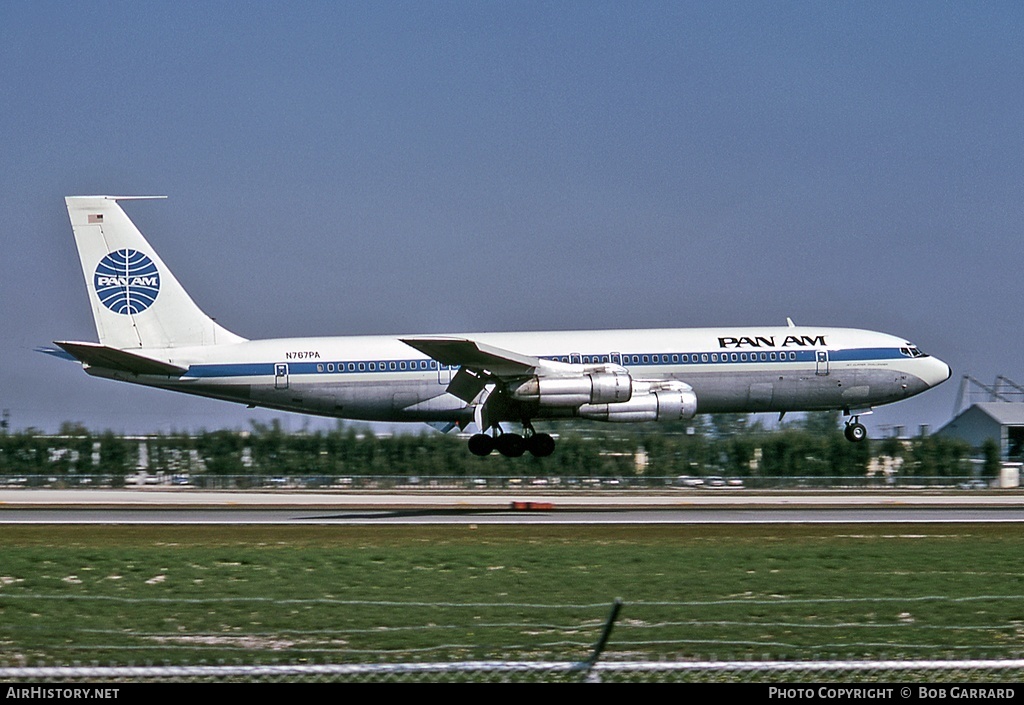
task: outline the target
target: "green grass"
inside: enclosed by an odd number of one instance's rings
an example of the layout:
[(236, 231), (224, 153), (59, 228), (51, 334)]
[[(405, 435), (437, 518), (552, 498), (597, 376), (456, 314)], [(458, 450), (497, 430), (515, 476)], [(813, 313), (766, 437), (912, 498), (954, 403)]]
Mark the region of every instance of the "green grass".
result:
[(0, 552), (0, 662), (9, 665), (311, 661), (338, 663), (472, 659), (586, 659), (616, 596), (625, 602), (608, 648), (608, 657), (634, 659), (880, 657), (1020, 657), (1024, 650), (1024, 581), (1018, 525), (692, 526), (170, 527), (4, 526)]

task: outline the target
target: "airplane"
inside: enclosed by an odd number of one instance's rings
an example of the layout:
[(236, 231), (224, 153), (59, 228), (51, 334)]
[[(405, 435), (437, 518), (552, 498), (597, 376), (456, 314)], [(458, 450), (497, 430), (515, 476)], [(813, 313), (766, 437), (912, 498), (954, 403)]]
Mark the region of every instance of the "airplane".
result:
[[(474, 455), (549, 456), (556, 448), (552, 435), (534, 430), (533, 420), (577, 418), (613, 422), (662, 422), (692, 419), (696, 414), (778, 412), (841, 410), (846, 417), (845, 436), (852, 442), (864, 441), (868, 432), (858, 419), (878, 406), (907, 399), (949, 379), (951, 367), (901, 337), (859, 329), (788, 325), (771, 327), (477, 333), (454, 335), (353, 336), (249, 340), (227, 330), (200, 309), (118, 203), (154, 197), (74, 196), (65, 199), (85, 279), (99, 342), (60, 341), (42, 351), (79, 362), (89, 375), (272, 409), (348, 419), (387, 422), (426, 422), (444, 431), (476, 425), (467, 446)], [(521, 424), (522, 434), (505, 430)]]

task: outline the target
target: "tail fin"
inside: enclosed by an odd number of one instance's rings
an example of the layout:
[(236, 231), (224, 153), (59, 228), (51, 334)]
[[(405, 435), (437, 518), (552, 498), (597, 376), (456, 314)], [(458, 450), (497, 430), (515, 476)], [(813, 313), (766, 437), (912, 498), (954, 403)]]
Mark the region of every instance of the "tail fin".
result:
[(205, 314), (195, 303), (117, 203), (134, 197), (94, 196), (75, 196), (65, 198), (81, 262), (100, 344), (115, 348), (165, 348), (210, 345), (241, 342), (245, 340), (223, 328)]

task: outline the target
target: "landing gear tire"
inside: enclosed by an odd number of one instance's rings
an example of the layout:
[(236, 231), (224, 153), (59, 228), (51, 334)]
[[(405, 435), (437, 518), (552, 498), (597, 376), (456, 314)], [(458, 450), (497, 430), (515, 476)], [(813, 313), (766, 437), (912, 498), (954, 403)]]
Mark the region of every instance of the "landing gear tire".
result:
[(844, 434), (847, 439), (852, 442), (860, 442), (866, 439), (868, 434), (867, 433), (866, 427), (858, 422), (847, 424)]
[(519, 457), (523, 455), (526, 450), (527, 444), (526, 440), (520, 435), (511, 433), (504, 433), (495, 438), (495, 447), (501, 454), (507, 457)]
[(529, 452), (535, 457), (547, 457), (551, 455), (555, 448), (555, 441), (548, 433), (535, 433), (526, 440)]
[(495, 439), (486, 434), (479, 433), (471, 436), (468, 442), (468, 446), (471, 453), (477, 456), (487, 456), (495, 449)]

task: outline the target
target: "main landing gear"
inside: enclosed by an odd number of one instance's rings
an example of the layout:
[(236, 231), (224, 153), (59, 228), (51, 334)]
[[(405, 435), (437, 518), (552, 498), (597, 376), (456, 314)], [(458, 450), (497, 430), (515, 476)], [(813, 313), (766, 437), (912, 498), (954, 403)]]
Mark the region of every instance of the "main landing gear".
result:
[(854, 442), (861, 442), (867, 438), (867, 430), (865, 426), (859, 423), (859, 416), (853, 415), (846, 423), (844, 434), (847, 440)]
[(494, 427), (495, 436), (485, 433), (476, 433), (468, 440), (468, 446), (471, 453), (478, 456), (486, 456), (495, 450), (507, 457), (521, 457), (528, 450), (534, 457), (546, 457), (551, 455), (555, 448), (555, 442), (551, 435), (544, 433), (536, 433), (531, 424), (525, 423), (524, 428), (525, 435), (501, 432), (500, 427)]

